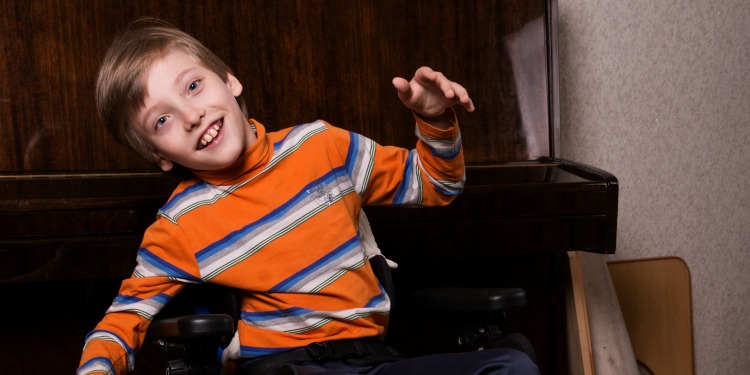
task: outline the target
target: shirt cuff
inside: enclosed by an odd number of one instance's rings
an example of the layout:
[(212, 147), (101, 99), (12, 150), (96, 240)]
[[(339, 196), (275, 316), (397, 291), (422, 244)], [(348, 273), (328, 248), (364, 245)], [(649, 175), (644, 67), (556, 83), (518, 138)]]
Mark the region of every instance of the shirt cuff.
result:
[(421, 133), (431, 138), (446, 139), (454, 139), (459, 131), (458, 122), (455, 110), (450, 106), (445, 113), (452, 125), (452, 126), (447, 129), (440, 129), (430, 124), (415, 112), (413, 114)]

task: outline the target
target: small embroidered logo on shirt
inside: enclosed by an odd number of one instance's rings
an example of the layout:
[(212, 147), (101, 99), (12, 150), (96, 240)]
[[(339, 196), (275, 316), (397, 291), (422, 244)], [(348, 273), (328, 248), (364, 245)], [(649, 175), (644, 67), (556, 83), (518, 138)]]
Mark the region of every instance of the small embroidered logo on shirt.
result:
[(334, 201), (333, 187), (323, 183), (320, 184), (316, 185), (307, 190), (307, 193), (313, 196), (316, 201), (320, 204), (324, 204), (331, 205)]

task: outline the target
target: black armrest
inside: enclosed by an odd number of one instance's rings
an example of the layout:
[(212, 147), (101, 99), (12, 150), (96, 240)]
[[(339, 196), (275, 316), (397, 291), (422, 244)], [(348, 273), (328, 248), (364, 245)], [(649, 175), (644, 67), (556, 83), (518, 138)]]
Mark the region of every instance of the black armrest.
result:
[(224, 314), (205, 314), (201, 315), (193, 315), (155, 320), (151, 325), (149, 331), (150, 335), (157, 338), (172, 339), (187, 339), (207, 337), (224, 337), (231, 338), (234, 334), (234, 325), (232, 317)]
[(467, 288), (443, 287), (420, 290), (412, 294), (412, 302), (415, 307), (422, 309), (443, 311), (450, 312), (490, 312), (508, 310), (526, 307), (526, 294), (524, 290), (519, 288)]

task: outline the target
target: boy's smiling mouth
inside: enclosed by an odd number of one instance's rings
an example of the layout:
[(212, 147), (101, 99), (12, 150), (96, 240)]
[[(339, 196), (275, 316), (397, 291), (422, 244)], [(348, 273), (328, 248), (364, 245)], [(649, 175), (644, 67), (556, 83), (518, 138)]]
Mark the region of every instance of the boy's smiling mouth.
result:
[(199, 140), (197, 145), (197, 149), (201, 150), (211, 145), (213, 141), (217, 139), (223, 127), (223, 119), (221, 119), (210, 125), (206, 131), (203, 134)]

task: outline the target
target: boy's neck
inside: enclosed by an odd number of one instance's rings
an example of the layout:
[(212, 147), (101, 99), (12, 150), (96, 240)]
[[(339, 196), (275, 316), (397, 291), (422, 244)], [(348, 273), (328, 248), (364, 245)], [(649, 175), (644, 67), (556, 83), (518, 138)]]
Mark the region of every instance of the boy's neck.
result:
[(218, 170), (204, 171), (193, 171), (193, 174), (199, 179), (214, 185), (230, 185), (246, 179), (249, 175), (259, 172), (258, 167), (266, 164), (272, 155), (272, 148), (268, 143), (264, 126), (256, 121), (251, 119), (251, 125), (256, 129), (257, 141), (240, 154), (239, 158), (230, 166)]

